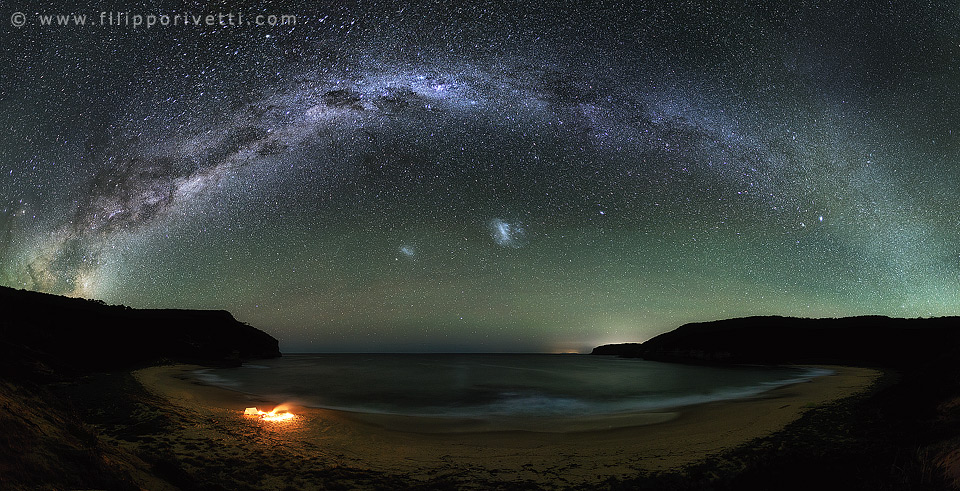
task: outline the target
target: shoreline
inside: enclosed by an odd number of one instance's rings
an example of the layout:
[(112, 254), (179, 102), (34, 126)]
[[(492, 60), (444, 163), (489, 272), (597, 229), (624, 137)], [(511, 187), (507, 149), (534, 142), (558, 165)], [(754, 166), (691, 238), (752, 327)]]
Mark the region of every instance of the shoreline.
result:
[[(243, 408), (255, 405), (268, 410), (284, 401), (271, 401), (252, 395), (208, 385), (195, 380), (190, 372), (203, 367), (188, 364), (146, 368), (132, 373), (138, 382), (151, 392), (186, 411), (198, 421), (217, 420), (217, 429), (200, 424), (182, 430), (181, 438), (189, 439), (195, 431), (220, 433), (216, 438), (227, 438), (232, 433), (255, 430), (271, 435), (271, 444), (280, 444), (301, 458), (328, 458), (353, 468), (406, 476), (419, 481), (452, 475), (485, 481), (524, 481), (570, 485), (634, 476), (639, 472), (675, 470), (777, 432), (811, 408), (864, 391), (878, 379), (880, 370), (854, 367), (818, 366), (836, 372), (807, 381), (778, 387), (752, 397), (711, 402), (678, 408), (674, 411), (613, 416), (628, 419), (604, 428), (594, 420), (565, 432), (550, 431), (552, 422), (547, 420), (540, 431), (465, 425), (456, 433), (436, 430), (437, 421), (427, 418), (366, 414), (297, 406), (290, 408), (299, 417), (291, 423), (270, 423), (242, 418)], [(408, 431), (390, 429), (399, 425)]]

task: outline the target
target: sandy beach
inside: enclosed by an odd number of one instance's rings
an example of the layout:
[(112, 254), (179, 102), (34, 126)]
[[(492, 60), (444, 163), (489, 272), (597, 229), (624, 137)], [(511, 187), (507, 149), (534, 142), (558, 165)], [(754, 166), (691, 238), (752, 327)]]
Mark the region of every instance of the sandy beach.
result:
[(881, 373), (874, 369), (828, 366), (835, 374), (765, 392), (757, 397), (684, 407), (672, 412), (647, 413), (581, 421), (544, 421), (536, 431), (512, 431), (502, 428), (489, 429), (474, 421), (442, 422), (424, 418), (400, 418), (291, 406), (298, 418), (289, 422), (267, 422), (241, 416), (245, 407), (268, 409), (286, 401), (266, 401), (250, 395), (201, 384), (191, 374), (198, 366), (177, 365), (141, 369), (133, 375), (146, 389), (167, 402), (180, 421), (179, 428), (155, 437), (181, 461), (200, 470), (211, 462), (256, 459), (266, 467), (284, 467), (286, 477), (274, 483), (260, 482), (259, 487), (282, 489), (286, 486), (308, 487), (310, 473), (337, 468), (371, 471), (417, 481), (450, 477), (457, 482), (527, 482), (551, 488), (596, 483), (609, 478), (627, 478), (641, 471), (675, 470), (783, 429), (808, 409), (866, 390)]

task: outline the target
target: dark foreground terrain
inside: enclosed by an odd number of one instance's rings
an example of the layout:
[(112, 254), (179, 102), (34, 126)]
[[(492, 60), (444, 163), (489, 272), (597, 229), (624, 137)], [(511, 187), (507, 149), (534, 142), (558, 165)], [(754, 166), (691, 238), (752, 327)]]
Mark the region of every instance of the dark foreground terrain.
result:
[[(112, 436), (96, 423), (98, 415), (110, 412), (121, 416), (128, 426), (144, 427), (142, 391), (131, 391), (129, 370), (161, 363), (200, 363), (212, 366), (238, 365), (242, 360), (280, 356), (277, 340), (264, 332), (235, 320), (228, 311), (138, 310), (91, 301), (0, 287), (0, 489), (139, 489), (144, 481), (151, 490), (157, 482), (142, 477), (170, 467), (168, 463), (149, 463), (153, 457), (111, 443)], [(90, 381), (106, 378), (128, 381), (117, 387), (90, 386)]]
[[(301, 489), (543, 489), (535, 482), (476, 481), (468, 470), (426, 480), (351, 468), (318, 452), (288, 447), (283, 437), (258, 424), (238, 424), (169, 403), (144, 389), (131, 375), (130, 369), (168, 361), (221, 365), (247, 358), (276, 355), (276, 340), (236, 321), (226, 313), (193, 313), (185, 311), (140, 311), (25, 293), (33, 303), (1, 321), (0, 341), (5, 355), (0, 395), (0, 489), (184, 489), (188, 490)], [(871, 391), (810, 410), (782, 431), (681, 470), (663, 473), (639, 472), (631, 479), (605, 481), (589, 489), (868, 489), (951, 489), (960, 473), (960, 373), (948, 346), (938, 345), (925, 360), (885, 368), (885, 374)], [(97, 332), (96, 326), (130, 326), (131, 321), (142, 328), (161, 329), (116, 340)], [(696, 330), (685, 329), (685, 338), (696, 340)], [(3, 291), (5, 303), (19, 294)], [(174, 321), (180, 324), (165, 331), (162, 324)], [(33, 325), (31, 333), (11, 332)], [(64, 336), (67, 327), (79, 332)], [(171, 339), (157, 341), (160, 332)], [(125, 353), (110, 359), (113, 351)]]
[(642, 358), (655, 361), (715, 364), (839, 364), (882, 368), (885, 374), (873, 391), (810, 412), (783, 432), (693, 468), (684, 477), (674, 476), (667, 479), (679, 489), (762, 489), (777, 481), (777, 476), (791, 476), (775, 486), (780, 489), (810, 489), (823, 486), (850, 489), (960, 489), (960, 318), (902, 319), (875, 316), (833, 319), (807, 319), (780, 317), (758, 317), (689, 324), (641, 343), (599, 346), (592, 354)]

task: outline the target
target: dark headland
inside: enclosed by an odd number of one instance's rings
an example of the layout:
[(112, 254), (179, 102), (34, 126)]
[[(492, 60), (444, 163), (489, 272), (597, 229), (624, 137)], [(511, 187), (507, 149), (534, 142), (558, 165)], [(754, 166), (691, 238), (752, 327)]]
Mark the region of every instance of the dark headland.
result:
[[(819, 487), (842, 489), (960, 489), (960, 317), (902, 319), (879, 316), (815, 319), (768, 316), (760, 316), (684, 325), (643, 342), (597, 346), (591, 353), (666, 362), (719, 365), (752, 364), (792, 365), (813, 364), (873, 367), (882, 369), (885, 374), (871, 392), (809, 413), (783, 432), (753, 446), (727, 455), (722, 463), (705, 464), (689, 470), (679, 489), (694, 489), (697, 482), (714, 489), (761, 489), (775, 481), (778, 489), (813, 489)], [(726, 474), (717, 470), (739, 460), (739, 468)], [(789, 476), (789, 482), (777, 482), (777, 476)], [(634, 485), (654, 482), (640, 479)]]
[(242, 359), (279, 357), (278, 340), (260, 330), (238, 321), (228, 311), (181, 310), (173, 309), (151, 310), (108, 305), (102, 302), (0, 287), (0, 368), (8, 375), (24, 374), (23, 368), (70, 373), (79, 373), (95, 370), (121, 369), (149, 365), (164, 361), (213, 365), (239, 365)]
[(752, 317), (688, 324), (654, 337), (646, 342), (604, 345), (594, 349), (592, 354), (640, 358), (655, 361), (690, 363), (751, 364), (831, 364), (894, 367), (912, 367), (943, 359), (952, 363), (960, 352), (960, 317), (906, 319), (877, 316), (813, 319), (772, 316)]
[[(164, 423), (155, 417), (134, 416), (150, 407), (163, 406), (132, 381), (129, 370), (158, 364), (187, 363), (210, 366), (239, 365), (242, 360), (280, 356), (277, 339), (237, 320), (227, 311), (169, 310), (139, 310), (92, 301), (0, 287), (0, 489), (134, 489), (166, 488), (182, 474), (177, 465), (152, 452), (133, 454), (110, 441), (125, 434), (107, 435), (101, 431), (105, 422), (117, 428), (139, 425), (161, 431)], [(174, 488), (190, 488), (186, 481), (176, 484)]]

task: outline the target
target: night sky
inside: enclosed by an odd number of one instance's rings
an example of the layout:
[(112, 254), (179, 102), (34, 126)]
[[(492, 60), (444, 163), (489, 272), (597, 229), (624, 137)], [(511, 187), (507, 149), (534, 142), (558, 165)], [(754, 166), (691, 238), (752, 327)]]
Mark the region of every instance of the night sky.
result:
[[(730, 7), (704, 2), (488, 2), (330, 2), (310, 6), (263, 3), (249, 9), (208, 4), (118, 5), (5, 4), (0, 23), (0, 285), (97, 299), (132, 307), (221, 308), (280, 339), (283, 351), (582, 351), (601, 343), (643, 340), (686, 322), (760, 314), (818, 317), (875, 314), (916, 317), (960, 314), (960, 2), (800, 2), (794, 0)], [(135, 14), (235, 12), (297, 15), (297, 26), (41, 27), (35, 14), (82, 13), (93, 23), (110, 7)], [(10, 26), (14, 11), (27, 13), (27, 26)]]

